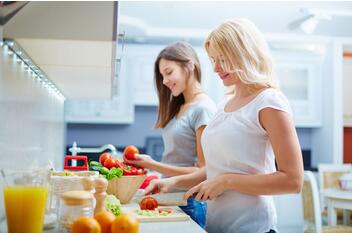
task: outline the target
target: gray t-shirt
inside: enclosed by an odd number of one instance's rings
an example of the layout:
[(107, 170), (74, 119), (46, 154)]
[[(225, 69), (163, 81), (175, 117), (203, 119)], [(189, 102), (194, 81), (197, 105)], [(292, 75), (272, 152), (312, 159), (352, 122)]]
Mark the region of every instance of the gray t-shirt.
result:
[(212, 116), (214, 115), (217, 110), (215, 103), (208, 97), (203, 97), (198, 100), (190, 105), (190, 106), (181, 116), (172, 118), (163, 130), (164, 151), (162, 161), (164, 163), (171, 165), (183, 167), (188, 167), (195, 166), (197, 159), (196, 132), (199, 127), (203, 125), (207, 125)]

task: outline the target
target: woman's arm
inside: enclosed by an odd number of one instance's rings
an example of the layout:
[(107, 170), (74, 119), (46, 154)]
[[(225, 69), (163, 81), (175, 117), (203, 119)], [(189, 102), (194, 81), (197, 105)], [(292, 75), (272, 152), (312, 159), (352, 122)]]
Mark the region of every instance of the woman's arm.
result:
[(206, 180), (206, 171), (205, 167), (203, 167), (192, 173), (184, 175), (176, 176), (168, 178), (162, 179), (153, 179), (145, 190), (145, 195), (152, 194), (150, 193), (169, 192), (174, 188), (183, 189), (188, 189), (196, 185), (205, 180)]
[(300, 147), (294, 125), (290, 117), (287, 113), (271, 108), (266, 108), (259, 112), (260, 123), (267, 132), (273, 149), (278, 167), (278, 171), (270, 174), (245, 175), (241, 174), (223, 174), (211, 180), (203, 182), (189, 190), (187, 194), (189, 197), (194, 193), (198, 193), (196, 198), (204, 200), (213, 198), (228, 190), (232, 190), (243, 193), (253, 195), (268, 195), (288, 193), (296, 193), (301, 191), (303, 179), (303, 165)]
[(156, 171), (168, 177), (182, 175), (192, 173), (196, 171), (200, 168), (205, 166), (205, 162), (202, 150), (201, 143), (201, 136), (203, 131), (205, 127), (205, 124), (197, 129), (196, 134), (197, 159), (197, 166), (193, 167), (181, 167), (170, 165), (153, 160), (149, 155), (144, 155), (140, 154), (135, 156), (137, 158), (134, 160), (127, 160), (125, 157), (124, 159), (127, 163), (135, 165)]

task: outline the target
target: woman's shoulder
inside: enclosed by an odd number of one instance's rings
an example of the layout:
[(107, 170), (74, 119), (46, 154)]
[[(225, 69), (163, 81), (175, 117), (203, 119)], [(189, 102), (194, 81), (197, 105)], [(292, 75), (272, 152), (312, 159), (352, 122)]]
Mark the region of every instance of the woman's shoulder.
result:
[(274, 88), (266, 88), (266, 89), (260, 92), (257, 97), (257, 101), (256, 101), (258, 109), (260, 110), (267, 107), (273, 108), (291, 113), (292, 112), (289, 101), (288, 100), (281, 90)]
[(189, 115), (189, 118), (193, 120), (198, 119), (207, 118), (207, 119), (212, 117), (217, 111), (217, 107), (215, 103), (209, 96), (205, 95), (200, 98), (192, 105), (188, 115)]
[(266, 88), (259, 93), (257, 97), (260, 97), (257, 99), (263, 100), (261, 101), (272, 100), (283, 100), (288, 101), (287, 97), (286, 97), (280, 89), (274, 88)]
[(216, 109), (216, 104), (213, 100), (212, 98), (205, 94), (203, 95), (195, 102), (194, 107), (196, 109)]

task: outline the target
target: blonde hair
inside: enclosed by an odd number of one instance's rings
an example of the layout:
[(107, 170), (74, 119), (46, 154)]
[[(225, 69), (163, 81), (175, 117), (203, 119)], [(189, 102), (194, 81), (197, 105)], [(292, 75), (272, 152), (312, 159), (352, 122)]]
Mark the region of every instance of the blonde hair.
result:
[(222, 55), (226, 61), (220, 64), (223, 70), (229, 73), (236, 73), (242, 82), (246, 84), (251, 84), (258, 85), (262, 87), (277, 87), (277, 84), (274, 78), (272, 60), (267, 43), (261, 33), (252, 22), (246, 19), (236, 18), (225, 22), (212, 31), (205, 41), (204, 46), (208, 54), (210, 45)]

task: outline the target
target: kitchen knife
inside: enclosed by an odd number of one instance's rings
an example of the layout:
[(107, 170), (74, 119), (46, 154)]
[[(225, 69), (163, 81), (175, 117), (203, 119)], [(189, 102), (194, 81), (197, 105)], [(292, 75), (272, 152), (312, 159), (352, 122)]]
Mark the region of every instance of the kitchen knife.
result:
[(188, 201), (183, 199), (185, 192), (176, 192), (174, 193), (163, 193), (148, 195), (144, 197), (152, 197), (157, 200), (158, 204), (158, 205), (165, 206), (186, 206)]

